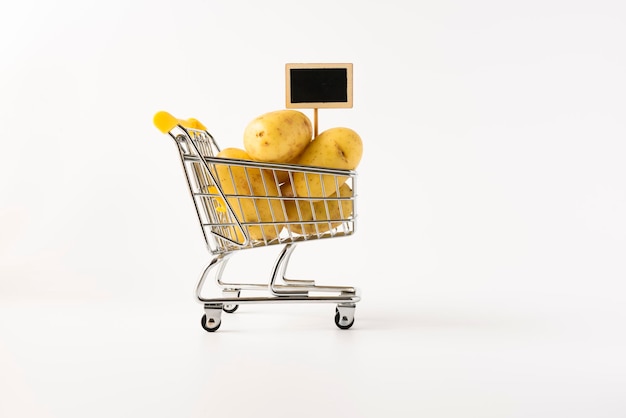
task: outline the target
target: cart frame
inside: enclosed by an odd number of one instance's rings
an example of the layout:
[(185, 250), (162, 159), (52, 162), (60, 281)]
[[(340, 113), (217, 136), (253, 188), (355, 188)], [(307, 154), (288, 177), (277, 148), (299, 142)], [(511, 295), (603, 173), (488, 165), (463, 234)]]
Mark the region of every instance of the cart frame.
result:
[[(202, 272), (196, 288), (196, 297), (205, 310), (200, 322), (205, 331), (214, 332), (221, 326), (222, 312), (233, 313), (243, 304), (288, 303), (336, 303), (335, 323), (339, 329), (347, 329), (353, 326), (355, 306), (361, 299), (359, 289), (349, 286), (318, 286), (314, 280), (292, 279), (285, 277), (291, 254), (300, 243), (331, 238), (347, 237), (355, 232), (356, 221), (357, 173), (353, 170), (344, 170), (233, 159), (217, 157), (220, 149), (214, 138), (199, 121), (194, 119), (180, 120), (165, 112), (155, 114), (155, 125), (175, 141), (191, 197), (207, 248), (213, 256)], [(225, 281), (223, 275), (227, 264), (237, 251), (276, 245), (282, 246), (273, 266), (269, 279), (263, 283), (242, 283)], [(336, 191), (328, 190), (317, 196), (309, 189), (309, 196), (298, 197), (295, 192), (284, 195), (280, 188), (277, 173), (287, 174), (291, 181), (296, 174), (306, 177), (310, 176), (333, 180)], [(250, 185), (250, 173), (263, 173), (265, 193), (260, 196), (252, 193), (225, 192), (225, 184), (216, 173), (220, 169), (233, 175), (233, 170), (244, 172)], [(242, 204), (254, 204), (258, 216), (262, 203), (272, 212), (272, 219), (268, 220), (260, 217), (251, 220), (242, 215)], [(222, 297), (207, 297), (202, 294), (211, 275)], [(290, 221), (285, 214), (287, 201), (297, 209), (298, 219)], [(340, 184), (348, 184), (352, 192), (348, 197), (339, 192)], [(312, 218), (303, 219), (302, 214), (310, 205)], [(241, 296), (242, 291), (263, 294), (251, 296)], [(331, 217), (331, 208), (339, 209), (339, 214)], [(271, 174), (266, 184), (267, 173)], [(256, 232), (253, 239), (251, 231)], [(316, 216), (321, 210), (321, 217)]]

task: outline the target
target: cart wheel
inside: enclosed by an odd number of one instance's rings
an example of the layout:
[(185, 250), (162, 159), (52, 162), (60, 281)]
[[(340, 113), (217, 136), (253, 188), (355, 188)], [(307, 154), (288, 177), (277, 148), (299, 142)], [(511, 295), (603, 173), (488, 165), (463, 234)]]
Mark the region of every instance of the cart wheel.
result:
[(223, 310), (228, 313), (233, 313), (238, 309), (239, 305), (235, 304), (233, 305), (224, 305)]
[(335, 324), (341, 329), (346, 330), (344, 329), (349, 329), (354, 323), (354, 317), (351, 318), (351, 320), (346, 316), (341, 316), (339, 311), (340, 310), (336, 309), (335, 320)]
[(214, 332), (218, 330), (221, 324), (221, 320), (214, 321), (216, 320), (212, 318), (210, 319), (209, 320), (207, 325), (207, 316), (208, 315), (204, 314), (201, 319), (201, 324), (204, 329), (209, 332)]
[[(239, 298), (240, 294), (240, 290), (230, 289), (228, 289), (223, 291), (223, 296), (226, 297), (231, 297)], [(223, 311), (229, 313), (233, 313), (238, 309), (239, 305), (237, 304), (228, 304), (223, 306)]]

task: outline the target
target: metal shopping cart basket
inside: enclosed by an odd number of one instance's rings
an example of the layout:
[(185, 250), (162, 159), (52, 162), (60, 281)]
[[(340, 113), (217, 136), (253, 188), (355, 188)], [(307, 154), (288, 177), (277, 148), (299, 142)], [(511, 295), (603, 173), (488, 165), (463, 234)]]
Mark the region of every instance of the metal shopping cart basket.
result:
[[(360, 300), (360, 291), (353, 287), (316, 285), (314, 280), (290, 279), (285, 276), (290, 257), (298, 244), (322, 239), (345, 237), (354, 234), (356, 215), (356, 171), (284, 164), (264, 163), (246, 160), (217, 157), (220, 149), (212, 136), (197, 119), (182, 120), (162, 111), (154, 115), (154, 123), (161, 132), (168, 134), (175, 140), (202, 233), (212, 258), (202, 272), (196, 288), (196, 296), (205, 309), (200, 323), (206, 331), (213, 332), (220, 328), (222, 311), (233, 314), (241, 304), (280, 303), (336, 303), (334, 323), (342, 330), (353, 326), (356, 303)], [(238, 251), (273, 245), (282, 246), (266, 283), (233, 283), (222, 278), (228, 260)], [(307, 185), (308, 195), (297, 194), (291, 187), (292, 181), (299, 176), (307, 183), (317, 181), (332, 189), (314, 193)], [(222, 296), (211, 298), (203, 296), (203, 289), (207, 278), (212, 275)], [(253, 296), (242, 296), (242, 291), (252, 291)]]

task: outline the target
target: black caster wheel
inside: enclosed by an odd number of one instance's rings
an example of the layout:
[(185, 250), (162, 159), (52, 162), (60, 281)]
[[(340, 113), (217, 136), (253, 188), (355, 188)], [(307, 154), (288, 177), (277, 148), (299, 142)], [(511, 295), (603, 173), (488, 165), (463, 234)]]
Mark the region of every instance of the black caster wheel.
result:
[(216, 321), (212, 318), (207, 321), (207, 317), (206, 314), (202, 316), (201, 320), (201, 324), (204, 329), (209, 332), (214, 332), (218, 330), (221, 324), (221, 320)]
[(239, 305), (224, 305), (223, 310), (225, 312), (229, 313), (233, 313), (238, 309)]
[(351, 328), (354, 323), (354, 319), (353, 317), (350, 321), (346, 316), (342, 318), (338, 309), (336, 309), (335, 320), (335, 324), (336, 324), (338, 328), (345, 330)]
[[(230, 290), (225, 290), (223, 293), (225, 297), (232, 297), (239, 298), (241, 292), (238, 290), (228, 289)], [(239, 305), (237, 304), (228, 304), (223, 306), (223, 311), (229, 313), (233, 313), (238, 309)]]

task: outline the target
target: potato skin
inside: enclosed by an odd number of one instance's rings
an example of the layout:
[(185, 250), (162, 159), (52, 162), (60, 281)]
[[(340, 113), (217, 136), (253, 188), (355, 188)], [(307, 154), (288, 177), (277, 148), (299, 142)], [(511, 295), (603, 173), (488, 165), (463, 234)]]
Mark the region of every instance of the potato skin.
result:
[[(335, 219), (345, 219), (349, 217), (353, 214), (353, 202), (350, 200), (330, 200), (326, 201), (322, 200), (315, 201), (305, 200), (284, 200), (288, 221), (296, 222), (319, 221), (329, 221)], [(325, 232), (340, 225), (342, 222), (320, 222), (321, 223), (286, 224), (285, 227), (290, 231), (297, 234), (312, 235)], [(345, 183), (339, 187), (339, 197), (351, 197), (353, 194), (351, 188)], [(337, 192), (330, 196), (331, 199), (337, 197)]]
[[(296, 160), (296, 164), (300, 165), (309, 166), (352, 170), (356, 169), (362, 157), (363, 151), (363, 145), (361, 137), (352, 129), (344, 127), (335, 127), (324, 131), (314, 138)], [(336, 185), (335, 176), (314, 174), (295, 173), (293, 177), (293, 184), (297, 197), (327, 197), (337, 192), (337, 187), (344, 183), (347, 178), (339, 178)]]
[[(251, 168), (218, 164), (216, 168), (217, 177), (223, 190), (226, 195), (236, 194), (255, 197), (255, 199), (230, 197), (227, 199), (240, 222), (267, 222), (282, 223), (286, 218), (280, 200), (265, 199), (261, 196), (278, 196), (278, 188), (271, 171)], [(265, 226), (249, 226), (248, 231), (252, 240), (260, 240), (264, 238), (268, 240), (276, 238), (283, 225), (267, 225)], [(224, 158), (232, 158), (244, 160), (253, 160), (246, 151), (236, 148), (226, 148), (219, 152), (217, 157)], [(235, 226), (232, 238), (242, 243), (243, 237)]]
[(269, 112), (259, 116), (249, 122), (244, 131), (243, 142), (245, 149), (253, 160), (265, 162), (286, 163), (291, 161), (302, 152), (312, 139), (312, 124), (309, 118), (302, 112), (291, 109), (286, 109)]

